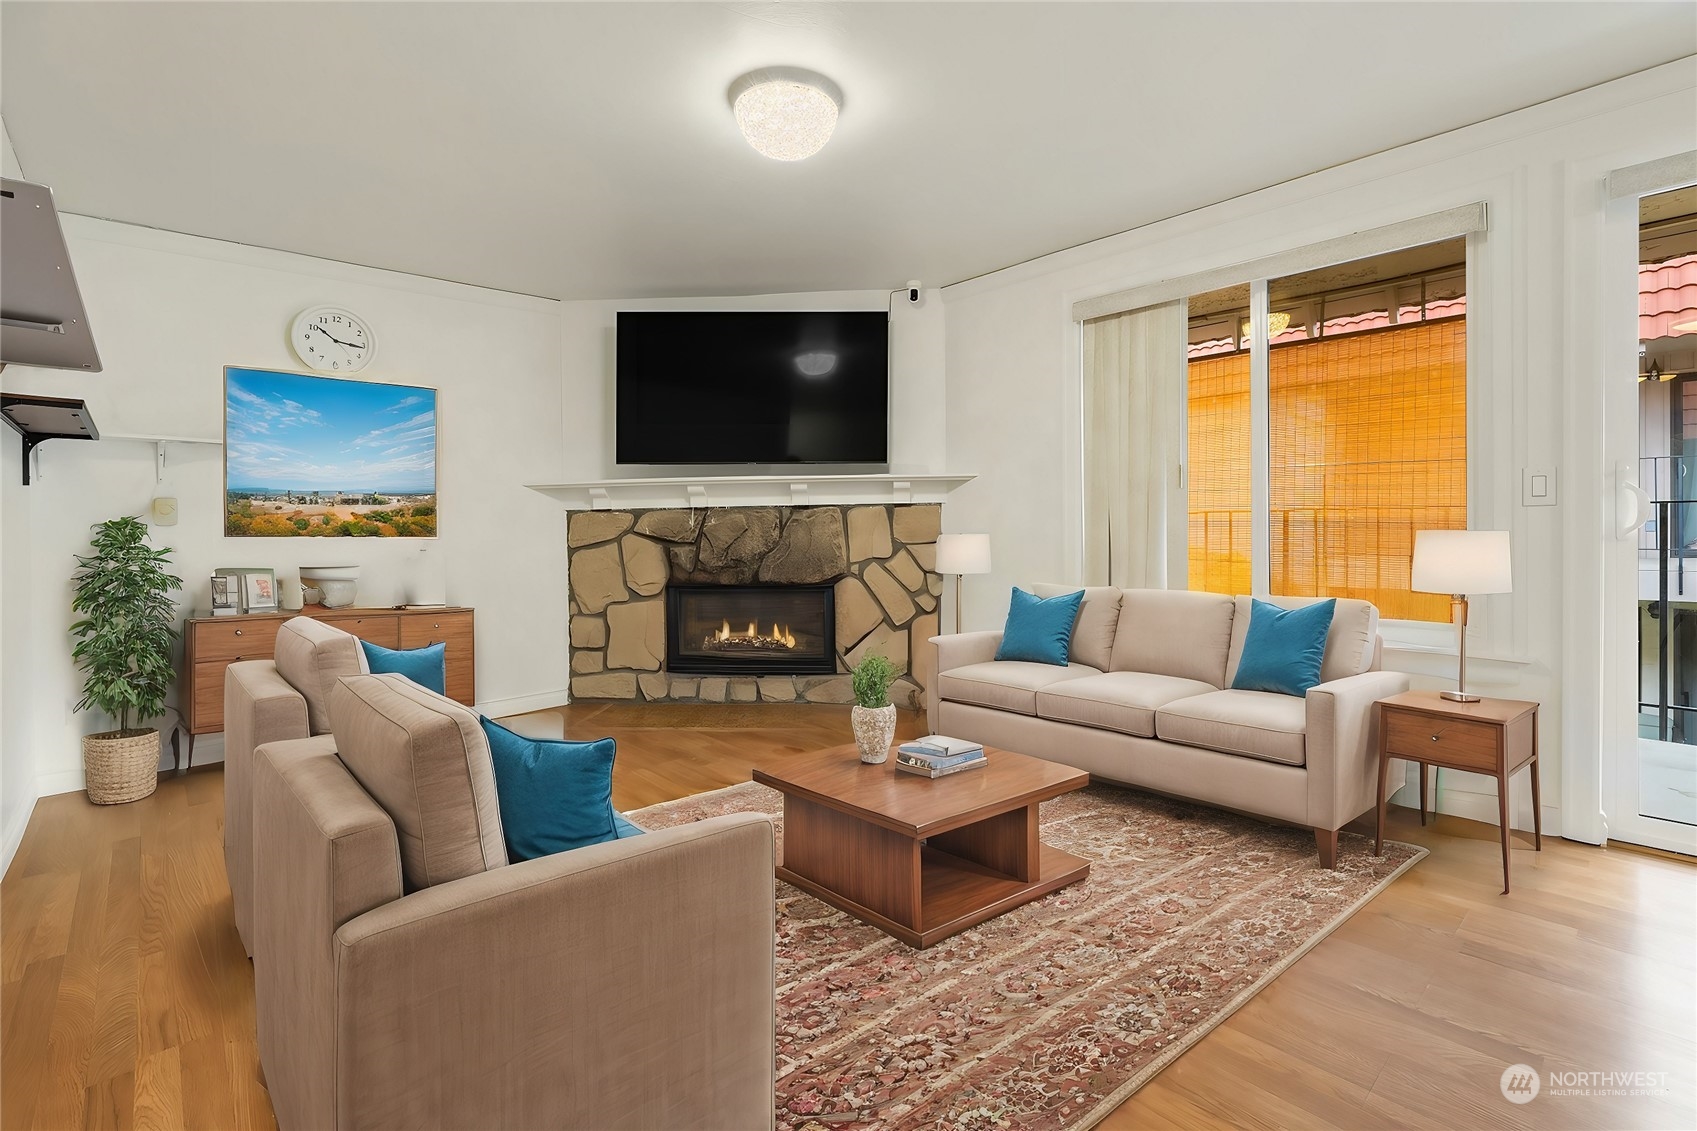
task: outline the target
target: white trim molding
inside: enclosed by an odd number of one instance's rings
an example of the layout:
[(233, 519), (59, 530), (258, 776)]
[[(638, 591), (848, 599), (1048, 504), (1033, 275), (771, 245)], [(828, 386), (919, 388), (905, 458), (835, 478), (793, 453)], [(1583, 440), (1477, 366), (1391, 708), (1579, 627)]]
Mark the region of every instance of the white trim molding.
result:
[(553, 484), (526, 484), (531, 489), (562, 501), (568, 510), (604, 510), (638, 508), (816, 505), (942, 503), (948, 493), (974, 479), (973, 475), (875, 473), (857, 474), (811, 474), (804, 471), (791, 475), (708, 476), (609, 479)]

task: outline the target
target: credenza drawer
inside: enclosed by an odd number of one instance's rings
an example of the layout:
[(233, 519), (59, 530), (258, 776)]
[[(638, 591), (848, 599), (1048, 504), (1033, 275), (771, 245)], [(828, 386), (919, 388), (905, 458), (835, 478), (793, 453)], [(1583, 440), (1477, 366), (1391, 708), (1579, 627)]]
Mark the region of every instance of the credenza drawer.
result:
[(191, 625), (193, 658), (197, 664), (206, 661), (233, 661), (241, 659), (264, 659), (273, 656), (277, 633), (282, 621), (274, 618), (231, 618), (231, 623), (203, 622)]
[(1466, 769), (1494, 772), (1498, 768), (1501, 728), (1491, 723), (1441, 718), (1387, 707), (1385, 711), (1386, 748), (1393, 756), (1418, 761), (1440, 757), (1444, 764)]
[(407, 649), (426, 647), (438, 643), (445, 643), (446, 691), (448, 697), (469, 705), (475, 701), (474, 665), (475, 661), (474, 618), (470, 612), (445, 612), (438, 614), (414, 614), (400, 619), (400, 647)]
[(390, 615), (337, 617), (321, 615), (317, 619), (378, 646), (393, 649), (405, 646), (401, 642), (400, 617)]

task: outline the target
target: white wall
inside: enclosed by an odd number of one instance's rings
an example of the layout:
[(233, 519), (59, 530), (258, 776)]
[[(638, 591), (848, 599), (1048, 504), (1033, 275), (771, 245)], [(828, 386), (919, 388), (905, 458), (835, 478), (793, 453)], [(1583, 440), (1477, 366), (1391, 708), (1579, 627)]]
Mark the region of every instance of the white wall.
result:
[[(28, 653), (32, 602), (29, 571), (30, 525), (29, 497), (20, 484), (21, 439), (10, 428), (0, 424), (0, 873), (10, 864), (38, 795), (28, 733), (32, 667)], [(4, 125), (0, 120), (0, 175), (17, 180), (23, 175)]]
[[(890, 382), (891, 394), (890, 471), (919, 474), (948, 472), (941, 421), (944, 407), (944, 306), (936, 290), (923, 291), (919, 304), (908, 303), (905, 289), (893, 299), (886, 291), (857, 291), (730, 297), (636, 300), (591, 300), (562, 302), (563, 364), (570, 442), (564, 459), (568, 480), (733, 472), (725, 467), (701, 469), (617, 465), (613, 462), (614, 340), (617, 311), (688, 310), (891, 310)], [(760, 474), (761, 468), (738, 468), (737, 474)]]
[[(1470, 248), (1470, 506), (1473, 526), (1512, 529), (1516, 554), (1515, 593), (1474, 603), (1481, 648), (1470, 657), (1470, 684), (1487, 693), (1541, 701), (1546, 829), (1562, 803), (1563, 689), (1563, 649), (1589, 646), (1563, 636), (1564, 534), (1602, 539), (1600, 493), (1591, 468), (1564, 464), (1564, 439), (1598, 423), (1566, 416), (1565, 390), (1605, 380), (1604, 371), (1580, 360), (1593, 317), (1610, 299), (1595, 276), (1564, 272), (1565, 259), (1599, 239), (1604, 213), (1601, 172), (1691, 149), (1697, 136), (1697, 63), (1687, 60), (1388, 152), (945, 289), (948, 431), (950, 462), (977, 470), (980, 478), (955, 492), (945, 513), (946, 529), (991, 532), (996, 573), (965, 584), (968, 627), (999, 625), (1012, 583), (1078, 579), (1081, 499), (1077, 331), (1069, 307), (1079, 299), (1237, 263), (1473, 201), (1487, 201), (1491, 226)], [(1446, 772), (1444, 808), (1495, 822), (1494, 786), (1486, 779)], [(1520, 506), (1520, 468), (1560, 465), (1563, 502), (1554, 508)], [(1454, 657), (1407, 649), (1390, 655), (1389, 665), (1416, 673), (1422, 686), (1453, 678)], [(1530, 806), (1523, 780), (1515, 780), (1516, 824), (1529, 826)]]
[[(559, 308), (554, 302), (78, 217), (65, 217), (70, 250), (105, 368), (99, 375), (8, 367), (7, 391), (83, 396), (104, 439), (98, 443), (50, 441), (40, 449), (40, 480), (28, 488), (27, 543), (17, 561), (7, 549), (5, 594), (25, 587), (35, 615), (21, 649), (7, 636), (6, 653), (26, 655), (34, 681), (28, 721), (20, 728), (11, 717), (13, 679), (7, 674), (6, 764), (30, 755), (41, 794), (81, 789), (80, 735), (106, 728), (106, 720), (71, 712), (82, 682), (69, 657), (69, 577), (92, 524), (117, 515), (145, 513), (156, 494), (179, 498), (180, 524), (155, 530), (155, 542), (173, 547), (175, 571), (186, 580), (184, 607), (206, 608), (211, 570), (224, 565), (276, 568), (280, 582), (302, 564), (361, 564), (360, 604), (378, 606), (400, 602), (415, 574), (443, 581), (448, 601), (477, 608), (477, 698), (497, 714), (564, 702), (567, 688), (564, 524), (556, 504), (522, 484), (557, 480), (567, 444), (562, 433)], [(297, 311), (318, 302), (344, 304), (371, 320), (379, 350), (362, 378), (439, 388), (439, 539), (228, 539), (222, 536), (222, 447), (168, 445), (164, 482), (156, 482), (154, 445), (109, 438), (120, 433), (222, 438), (224, 365), (301, 369), (285, 338)], [(199, 739), (195, 763), (221, 758), (221, 737)], [(13, 491), (7, 489), (7, 532), (13, 528)], [(18, 474), (9, 458), (0, 473)]]

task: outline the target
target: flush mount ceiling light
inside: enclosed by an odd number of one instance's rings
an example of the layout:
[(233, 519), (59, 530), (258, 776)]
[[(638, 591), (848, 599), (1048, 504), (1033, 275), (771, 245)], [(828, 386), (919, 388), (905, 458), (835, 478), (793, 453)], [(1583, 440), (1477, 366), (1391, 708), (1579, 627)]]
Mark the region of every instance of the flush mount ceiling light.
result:
[(828, 142), (836, 126), (843, 99), (840, 87), (821, 74), (796, 68), (767, 68), (747, 73), (732, 83), (728, 94), (738, 126), (750, 145), (764, 156), (781, 161), (800, 161), (818, 152)]
[[(1268, 320), (1268, 331), (1270, 337), (1284, 332), (1289, 326), (1291, 322), (1291, 315), (1287, 312), (1270, 312)], [(1244, 319), (1241, 324), (1241, 336), (1246, 337), (1251, 334), (1251, 323), (1248, 319)]]

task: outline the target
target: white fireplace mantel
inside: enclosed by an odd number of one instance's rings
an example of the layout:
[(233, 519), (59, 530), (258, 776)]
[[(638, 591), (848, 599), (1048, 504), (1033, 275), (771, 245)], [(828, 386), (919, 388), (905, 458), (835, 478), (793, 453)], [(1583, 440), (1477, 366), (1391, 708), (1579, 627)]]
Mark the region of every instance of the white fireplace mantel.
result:
[(611, 479), (555, 484), (526, 484), (531, 489), (561, 500), (568, 510), (601, 510), (646, 508), (691, 508), (770, 505), (786, 506), (942, 502), (949, 492), (973, 479), (975, 475), (877, 473), (855, 474), (810, 474), (803, 472), (791, 475), (705, 476)]

